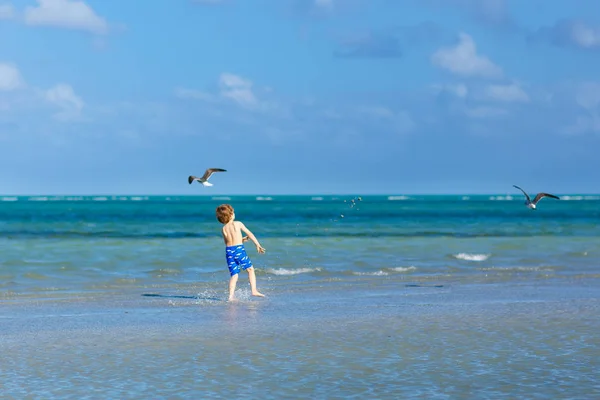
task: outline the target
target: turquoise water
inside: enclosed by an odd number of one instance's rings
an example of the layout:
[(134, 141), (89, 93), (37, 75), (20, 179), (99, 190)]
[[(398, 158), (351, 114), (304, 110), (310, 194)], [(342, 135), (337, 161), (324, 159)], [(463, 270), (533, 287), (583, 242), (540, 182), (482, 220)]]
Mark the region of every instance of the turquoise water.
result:
[(269, 277), (274, 286), (291, 278), (318, 281), (344, 277), (351, 280), (361, 276), (395, 276), (418, 281), (431, 280), (473, 282), (513, 279), (597, 278), (600, 253), (600, 199), (596, 196), (567, 197), (581, 200), (564, 201), (543, 200), (535, 212), (526, 208), (519, 196), (509, 200), (499, 196), (363, 196), (360, 201), (352, 196), (244, 197), (137, 197), (21, 198), (0, 202), (0, 284), (5, 298), (16, 296), (60, 296), (61, 292), (81, 295), (113, 288), (158, 285), (202, 284), (217, 289), (227, 278), (223, 246), (214, 210), (222, 202), (232, 202), (239, 219), (255, 232), (269, 253), (259, 256), (250, 243), (249, 252), (262, 278)]
[[(169, 196), (0, 197), (0, 300), (3, 308), (0, 347), (7, 361), (0, 368), (3, 395), (15, 398), (125, 398), (211, 395), (216, 398), (238, 396), (272, 398), (320, 397), (423, 398), (592, 398), (600, 394), (597, 378), (599, 366), (600, 196), (562, 195), (561, 200), (543, 199), (535, 212), (524, 207), (522, 196), (264, 196), (199, 197)], [(238, 285), (239, 304), (226, 303), (228, 273), (214, 208), (223, 202), (233, 204), (238, 219), (254, 232), (268, 252), (260, 256), (250, 242), (246, 246), (257, 270), (258, 287), (268, 298), (251, 298), (244, 272)]]

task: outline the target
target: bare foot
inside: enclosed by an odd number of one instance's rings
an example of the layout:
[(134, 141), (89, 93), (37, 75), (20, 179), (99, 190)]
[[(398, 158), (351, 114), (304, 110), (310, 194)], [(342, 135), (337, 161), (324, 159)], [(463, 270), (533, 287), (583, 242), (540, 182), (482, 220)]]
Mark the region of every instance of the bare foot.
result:
[(234, 297), (229, 297), (228, 300), (230, 302), (237, 302), (237, 299)]
[(258, 297), (265, 297), (265, 295), (257, 291), (255, 292), (253, 292), (252, 295)]

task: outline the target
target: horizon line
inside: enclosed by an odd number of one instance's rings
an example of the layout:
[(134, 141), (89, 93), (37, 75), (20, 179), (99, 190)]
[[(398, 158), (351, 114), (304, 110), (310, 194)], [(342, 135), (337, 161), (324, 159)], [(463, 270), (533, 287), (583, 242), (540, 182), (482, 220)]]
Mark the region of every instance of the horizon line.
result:
[[(245, 196), (342, 196), (502, 196), (525, 197), (520, 193), (513, 194), (509, 193), (492, 192), (482, 193), (418, 193), (404, 192), (402, 193), (307, 193), (303, 194), (293, 193), (243, 193), (227, 194), (223, 193), (213, 194), (184, 194), (164, 193), (158, 194), (136, 193), (96, 193), (84, 194), (80, 193), (58, 194), (45, 194), (41, 193), (33, 194), (0, 194), (0, 197), (100, 197), (133, 196), (137, 197), (141, 196), (150, 197), (165, 197), (169, 196), (180, 197), (214, 197)], [(566, 193), (554, 192), (558, 196), (582, 195), (587, 196), (600, 196), (600, 193), (584, 192), (576, 192)]]

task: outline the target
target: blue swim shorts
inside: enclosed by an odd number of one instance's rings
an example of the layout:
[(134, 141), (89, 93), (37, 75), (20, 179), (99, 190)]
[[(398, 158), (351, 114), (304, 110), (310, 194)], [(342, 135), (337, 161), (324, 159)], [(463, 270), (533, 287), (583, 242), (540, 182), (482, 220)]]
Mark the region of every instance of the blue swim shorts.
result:
[(240, 273), (241, 270), (245, 270), (253, 266), (245, 250), (244, 245), (236, 245), (234, 246), (227, 246), (225, 250), (226, 250), (226, 259), (229, 270), (231, 276)]

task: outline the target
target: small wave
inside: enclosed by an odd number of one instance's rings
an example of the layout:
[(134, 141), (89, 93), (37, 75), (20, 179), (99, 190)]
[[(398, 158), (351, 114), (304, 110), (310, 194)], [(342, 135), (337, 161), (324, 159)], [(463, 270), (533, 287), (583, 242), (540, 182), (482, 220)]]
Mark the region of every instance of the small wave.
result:
[(24, 263), (29, 264), (50, 264), (54, 262), (42, 259), (30, 259), (24, 258), (23, 261)]
[(299, 274), (317, 272), (321, 271), (321, 268), (316, 268), (314, 269), (310, 268), (288, 269), (283, 268), (279, 268), (277, 269), (269, 269), (265, 270), (265, 272), (276, 275), (295, 275)]
[(470, 200), (470, 197), (468, 196), (463, 196), (462, 199), (464, 201)]
[(390, 201), (395, 201), (406, 200), (411, 199), (407, 196), (402, 195), (400, 196), (389, 196), (386, 198)]
[(590, 201), (595, 201), (600, 200), (600, 196), (596, 195), (588, 195), (584, 196), (578, 195), (573, 196), (571, 195), (563, 195), (565, 196), (560, 196), (558, 197), (562, 200), (571, 201), (580, 201), (585, 200)]
[(391, 268), (392, 271), (399, 272), (408, 272), (416, 270), (416, 267), (412, 266), (408, 266), (410, 267), (397, 267)]
[(463, 253), (459, 253), (459, 254), (452, 255), (457, 259), (469, 261), (478, 261), (478, 262), (487, 260), (490, 256), (490, 254), (475, 254)]
[(366, 276), (386, 276), (390, 274), (386, 272), (381, 270), (380, 271), (372, 272), (352, 272), (353, 275)]
[(109, 199), (106, 197), (93, 197), (92, 200), (95, 201), (106, 201)]
[(230, 201), (231, 199), (231, 197), (225, 196), (216, 196), (211, 198), (213, 200), (226, 201)]
[(490, 195), (489, 200), (504, 201), (512, 201), (514, 198), (510, 195), (506, 195), (508, 196), (491, 196)]
[(18, 201), (18, 197), (3, 197), (1, 198), (0, 199), (2, 201)]
[(180, 275), (181, 271), (177, 269), (167, 268), (158, 268), (160, 269), (156, 269), (149, 271), (149, 275), (150, 274), (157, 277), (161, 277), (167, 275)]
[(272, 197), (267, 197), (260, 196), (256, 197), (256, 200), (259, 201), (269, 201), (273, 200)]
[(323, 199), (323, 197), (312, 197), (311, 200), (316, 201), (322, 201)]
[(494, 267), (478, 268), (478, 270), (483, 271), (487, 271), (510, 272), (530, 272), (549, 271), (553, 271), (557, 269), (556, 267), (543, 266), (539, 267), (530, 267), (518, 266), (516, 267)]

